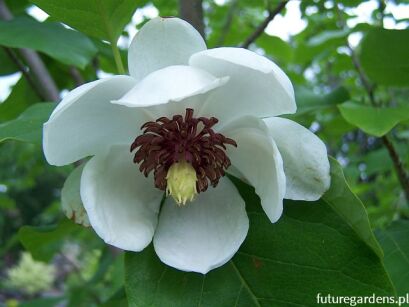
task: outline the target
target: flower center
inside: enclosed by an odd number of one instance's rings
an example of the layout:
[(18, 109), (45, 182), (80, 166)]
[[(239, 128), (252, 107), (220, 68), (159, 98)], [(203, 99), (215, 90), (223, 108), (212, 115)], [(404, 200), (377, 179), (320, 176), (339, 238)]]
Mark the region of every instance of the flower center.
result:
[(214, 187), (218, 184), (220, 177), (224, 176), (226, 170), (231, 164), (225, 152), (227, 144), (237, 147), (236, 142), (215, 131), (211, 128), (219, 121), (213, 117), (208, 118), (204, 117), (193, 118), (193, 109), (187, 108), (184, 116), (175, 114), (171, 119), (164, 117), (146, 123), (141, 127), (143, 134), (138, 136), (132, 144), (130, 149), (131, 153), (136, 150), (133, 161), (140, 165), (139, 169), (146, 177), (154, 170), (154, 181), (157, 188), (167, 191), (167, 194), (172, 196), (178, 204), (184, 204), (188, 201), (192, 201), (197, 193), (206, 191), (210, 183)]
[(178, 204), (185, 205), (188, 200), (191, 201), (193, 200), (197, 193), (196, 185), (197, 179), (196, 172), (189, 162), (182, 160), (182, 161), (174, 163), (169, 169), (166, 176), (167, 182), (167, 186), (166, 191), (167, 195), (172, 195), (172, 196)]

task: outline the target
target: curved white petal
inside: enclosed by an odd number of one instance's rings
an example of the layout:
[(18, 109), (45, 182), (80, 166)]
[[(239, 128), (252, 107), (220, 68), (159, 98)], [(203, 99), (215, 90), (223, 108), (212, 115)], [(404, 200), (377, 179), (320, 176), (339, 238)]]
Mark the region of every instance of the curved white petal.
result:
[(284, 171), (282, 158), (275, 143), (268, 133), (267, 128), (261, 119), (249, 116), (245, 116), (235, 120), (225, 126), (221, 131), (225, 136), (234, 139), (237, 143), (237, 148), (228, 147), (227, 154), (230, 159), (232, 164), (241, 174), (254, 188), (261, 200), (261, 204), (266, 214), (273, 223), (279, 219), (283, 210), (283, 199), (285, 194), (286, 182), (286, 177)]
[(123, 76), (114, 77), (95, 81), (76, 88), (65, 97), (56, 108), (43, 128), (43, 147), (45, 156), (48, 162), (53, 165), (63, 165), (71, 163), (85, 157), (105, 151), (113, 144), (131, 144), (145, 118), (145, 114), (122, 106), (110, 104), (110, 99), (117, 99), (133, 87), (135, 82), (131, 77)]
[(201, 112), (204, 115), (213, 115), (217, 117), (221, 120), (231, 119), (245, 115), (251, 115), (259, 117), (273, 116), (288, 113), (294, 113), (296, 109), (293, 86), (290, 81), (283, 71), (274, 63), (266, 58), (248, 50), (240, 48), (226, 47), (211, 49), (194, 54), (190, 59), (190, 65), (203, 69), (208, 71), (217, 77), (230, 76), (230, 81), (214, 95), (209, 99)]
[(97, 234), (107, 243), (125, 250), (139, 251), (146, 247), (151, 241), (157, 224), (157, 217), (163, 192), (155, 189), (152, 178), (145, 178), (132, 161), (133, 157), (127, 146), (113, 146), (108, 154), (95, 156), (86, 165), (81, 176), (81, 198), (88, 215), (91, 224)]
[(284, 161), (284, 168), (287, 180), (287, 185), (285, 198), (297, 200), (308, 200), (310, 201), (319, 199), (330, 186), (330, 167), (326, 148), (323, 142), (317, 136), (307, 129), (293, 121), (282, 118), (269, 118), (264, 120), (268, 127), (270, 132), (278, 147)]
[[(227, 82), (228, 78), (217, 78), (206, 71), (188, 66), (177, 65), (179, 66), (169, 66), (154, 72), (150, 74), (140, 82), (122, 97), (113, 103), (124, 105), (130, 107), (149, 107), (161, 105), (171, 102), (179, 102), (187, 98), (203, 94), (223, 85)], [(161, 116), (168, 115), (165, 110), (167, 106), (162, 110)], [(199, 99), (196, 103), (203, 103), (203, 99)], [(195, 107), (195, 103), (191, 103), (189, 107)]]
[(206, 49), (206, 45), (200, 34), (187, 22), (178, 18), (164, 18), (158, 17), (151, 20), (143, 26), (133, 39), (130, 45), (128, 53), (129, 71), (132, 77), (138, 80), (142, 79), (150, 73), (159, 69), (172, 65), (187, 65), (191, 55), (195, 53)]
[(231, 182), (226, 179), (222, 179), (216, 188), (209, 188), (206, 192), (200, 193), (193, 202), (181, 207), (177, 206), (173, 200), (168, 197), (161, 210), (158, 227), (154, 237), (154, 245), (156, 252), (162, 261), (171, 266), (184, 271), (192, 271), (205, 274), (210, 270), (222, 265), (232, 258), (246, 237), (249, 225), (244, 202)]

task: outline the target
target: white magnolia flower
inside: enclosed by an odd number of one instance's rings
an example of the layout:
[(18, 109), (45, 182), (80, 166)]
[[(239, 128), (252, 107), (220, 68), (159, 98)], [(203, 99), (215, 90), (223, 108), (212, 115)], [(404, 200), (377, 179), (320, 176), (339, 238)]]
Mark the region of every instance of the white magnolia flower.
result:
[[(138, 33), (130, 45), (129, 54), (129, 76), (116, 76), (83, 85), (70, 92), (57, 107), (44, 127), (44, 151), (49, 164), (66, 165), (88, 156), (93, 156), (84, 168), (81, 178), (81, 197), (92, 227), (105, 242), (125, 250), (142, 251), (152, 240), (157, 254), (163, 262), (181, 270), (205, 273), (226, 263), (236, 252), (246, 236), (249, 225), (244, 202), (231, 182), (223, 174), (230, 164), (229, 172), (244, 178), (255, 187), (263, 208), (271, 222), (276, 222), (283, 212), (283, 199), (317, 200), (329, 187), (329, 164), (325, 146), (313, 133), (292, 121), (274, 116), (296, 112), (296, 106), (292, 84), (283, 71), (271, 61), (250, 51), (239, 48), (218, 48), (207, 50), (205, 43), (196, 30), (186, 22), (176, 18), (156, 18), (147, 23)], [(160, 206), (165, 191), (170, 196)]]

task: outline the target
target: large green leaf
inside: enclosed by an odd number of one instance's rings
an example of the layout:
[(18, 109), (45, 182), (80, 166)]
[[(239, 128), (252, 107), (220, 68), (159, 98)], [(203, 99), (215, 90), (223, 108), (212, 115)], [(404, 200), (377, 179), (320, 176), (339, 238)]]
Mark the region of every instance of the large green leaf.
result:
[(116, 42), (123, 30), (125, 26), (130, 20), (140, 1), (130, 0), (92, 0), (88, 1), (78, 0), (32, 0), (30, 1), (46, 12), (53, 18), (58, 20), (74, 28), (91, 36), (107, 40), (110, 42)]
[(398, 295), (406, 295), (409, 291), (409, 221), (401, 220), (393, 222), (386, 230), (378, 230), (376, 234), (383, 248), (385, 255), (384, 262), (387, 270), (395, 286)]
[[(384, 269), (381, 258), (374, 252), (376, 242), (368, 244), (365, 233), (370, 232), (365, 211), (360, 203), (352, 196), (336, 163), (332, 160), (332, 185), (341, 185), (345, 188), (332, 188), (321, 201), (312, 202), (285, 201), (284, 216), (274, 225), (267, 218), (253, 189), (237, 180), (234, 181), (246, 202), (247, 211), (250, 219), (250, 228), (247, 238), (232, 260), (222, 267), (214, 270), (205, 275), (178, 271), (161, 263), (151, 246), (139, 253), (127, 253), (125, 258), (126, 274), (125, 285), (130, 306), (299, 306), (317, 306), (316, 298), (318, 293), (344, 296), (385, 295), (394, 295), (394, 289)], [(346, 210), (352, 210), (353, 214), (346, 214)], [(338, 195), (345, 192), (346, 196)], [(362, 222), (363, 226), (355, 225)]]
[(0, 44), (8, 47), (19, 48), (28, 48), (43, 52), (51, 57), (68, 65), (72, 65), (83, 68), (91, 61), (92, 57), (96, 54), (97, 50), (90, 39), (78, 32), (67, 28), (58, 23), (46, 22), (41, 23), (29, 18), (20, 17), (9, 21), (0, 21)]
[(21, 114), (18, 118), (11, 121), (0, 124), (0, 143), (6, 140), (15, 140), (40, 144), (41, 143), (42, 137), (42, 129), (43, 125), (48, 119), (52, 111), (56, 105), (55, 103), (38, 103), (30, 107)]
[(384, 135), (390, 131), (393, 127), (402, 121), (409, 119), (409, 107), (383, 108), (377, 108), (351, 102), (347, 102), (338, 106), (339, 110), (346, 121), (358, 127), (368, 134), (379, 137)]
[(409, 63), (408, 59), (409, 49), (409, 29), (403, 30), (390, 30), (378, 28), (370, 30), (362, 41), (361, 45), (360, 60), (365, 72), (371, 80), (377, 83), (385, 85), (405, 86), (409, 86)]

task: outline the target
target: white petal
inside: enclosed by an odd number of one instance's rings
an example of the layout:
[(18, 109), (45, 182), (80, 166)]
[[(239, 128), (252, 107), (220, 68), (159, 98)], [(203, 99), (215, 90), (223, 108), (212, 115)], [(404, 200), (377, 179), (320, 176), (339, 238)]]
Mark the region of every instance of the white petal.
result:
[(232, 258), (246, 237), (249, 225), (244, 202), (231, 182), (227, 179), (222, 179), (216, 188), (210, 188), (205, 192), (199, 194), (196, 200), (182, 207), (178, 207), (174, 201), (168, 197), (161, 210), (158, 227), (154, 237), (154, 246), (157, 254), (163, 262), (180, 270), (197, 272), (205, 274), (210, 270), (223, 265)]
[(222, 129), (221, 133), (237, 142), (237, 148), (228, 147), (227, 154), (230, 159), (232, 164), (254, 188), (261, 200), (261, 204), (266, 214), (273, 223), (279, 219), (283, 210), (283, 199), (285, 194), (286, 178), (284, 171), (282, 158), (275, 143), (268, 134), (267, 128), (261, 120), (250, 116), (246, 116), (233, 121)]
[(172, 65), (187, 65), (191, 55), (195, 53), (206, 49), (206, 44), (201, 36), (190, 24), (183, 20), (176, 18), (164, 18), (158, 17), (146, 23), (133, 39), (130, 45), (128, 53), (129, 71), (132, 77), (138, 80), (142, 79), (150, 73), (159, 69)]
[[(188, 66), (170, 66), (154, 72), (150, 74), (140, 82), (122, 97), (113, 103), (124, 105), (130, 107), (150, 107), (169, 103), (170, 102), (179, 102), (187, 98), (203, 94), (208, 92), (226, 83), (229, 78), (217, 78), (206, 71)], [(201, 104), (204, 99), (200, 99), (196, 101)], [(189, 107), (195, 107), (192, 103)], [(163, 113), (161, 116), (167, 115)]]
[(285, 198), (297, 200), (308, 200), (310, 201), (319, 199), (330, 186), (330, 168), (325, 145), (319, 138), (310, 131), (297, 123), (287, 119), (281, 118), (269, 118), (264, 120), (268, 127), (273, 138), (277, 144), (284, 161), (284, 168), (287, 180), (287, 185)]
[(98, 235), (107, 243), (125, 250), (139, 251), (146, 247), (151, 241), (157, 224), (157, 217), (163, 192), (155, 189), (151, 178), (145, 178), (132, 161), (133, 157), (126, 146), (113, 146), (107, 155), (99, 155), (92, 158), (85, 166), (81, 179), (81, 197), (91, 224)]
[(266, 58), (248, 50), (239, 48), (217, 48), (200, 52), (193, 55), (190, 59), (190, 65), (203, 69), (208, 71), (217, 77), (230, 76), (230, 81), (213, 96), (208, 101), (202, 111), (202, 115), (211, 115), (213, 114), (221, 120), (238, 117), (245, 115), (251, 115), (259, 117), (263, 117), (272, 116), (289, 113), (294, 113), (296, 109), (293, 86), (290, 81), (283, 71), (274, 63)]
[(141, 124), (146, 117), (144, 113), (132, 111), (125, 107), (111, 104), (110, 99), (117, 99), (134, 86), (135, 82), (131, 77), (123, 76), (118, 76), (92, 82), (79, 87), (70, 92), (60, 103), (52, 114), (48, 122), (44, 124), (43, 137), (43, 146), (46, 159), (50, 164), (57, 165), (69, 164), (87, 156), (93, 155), (107, 150), (108, 146), (115, 144), (131, 144), (136, 135)]

